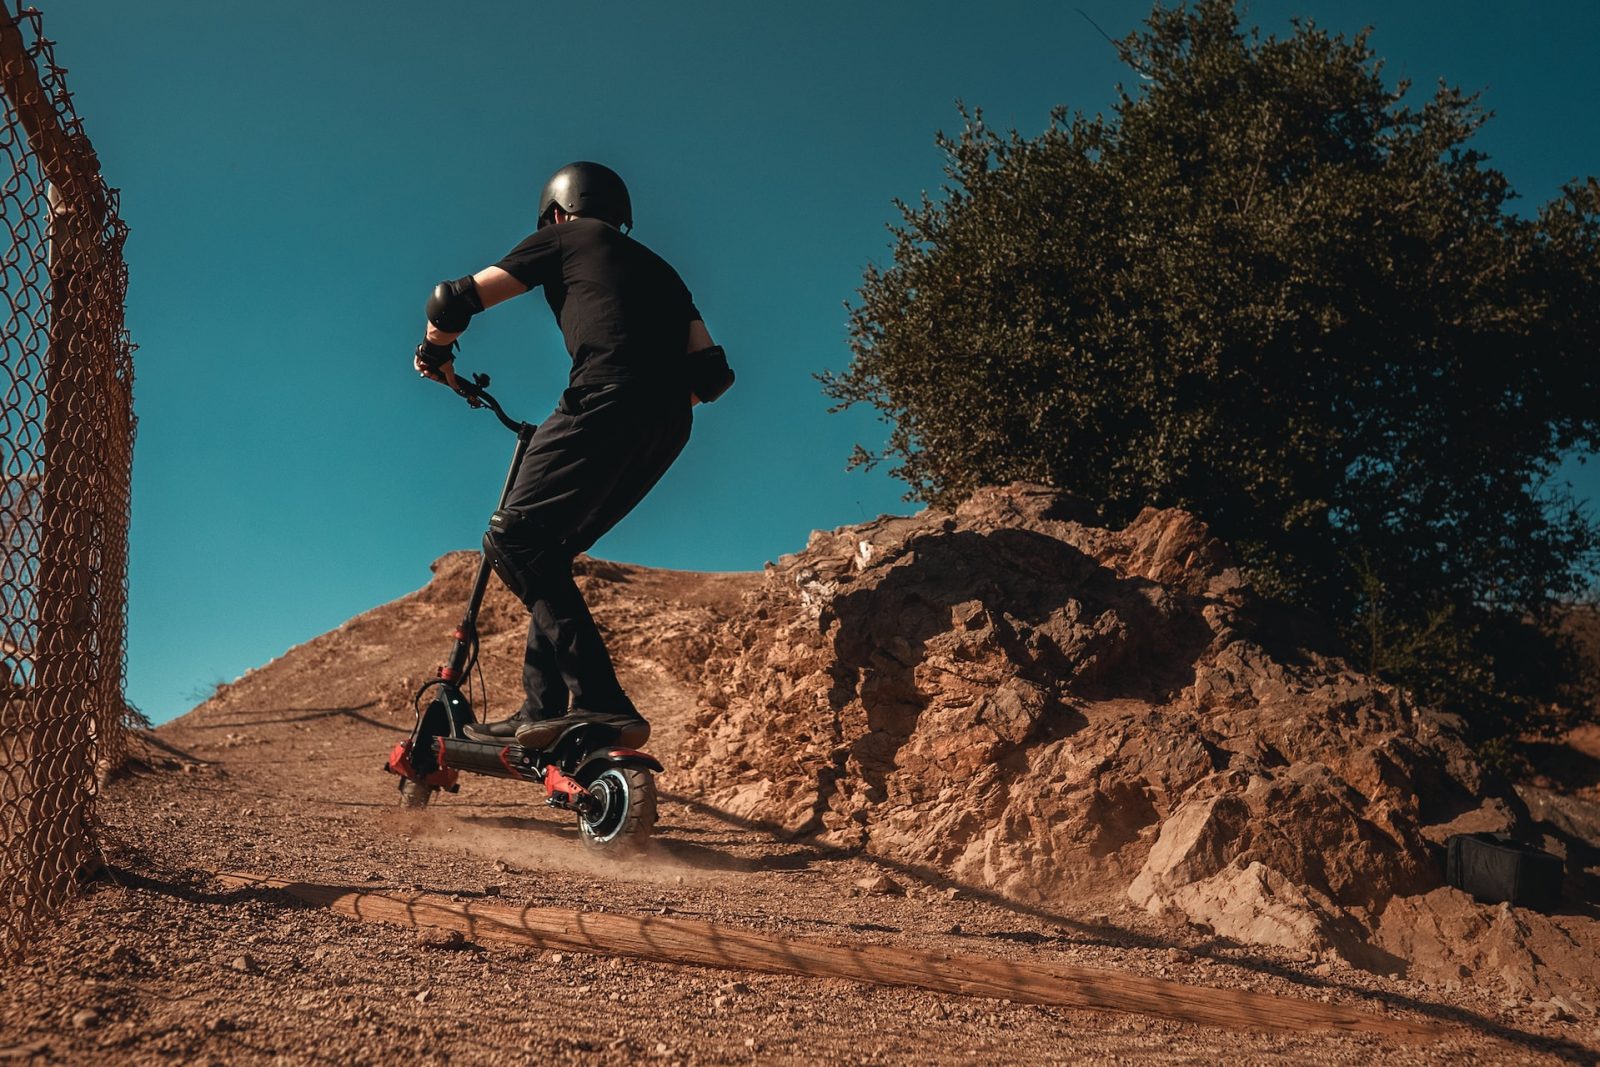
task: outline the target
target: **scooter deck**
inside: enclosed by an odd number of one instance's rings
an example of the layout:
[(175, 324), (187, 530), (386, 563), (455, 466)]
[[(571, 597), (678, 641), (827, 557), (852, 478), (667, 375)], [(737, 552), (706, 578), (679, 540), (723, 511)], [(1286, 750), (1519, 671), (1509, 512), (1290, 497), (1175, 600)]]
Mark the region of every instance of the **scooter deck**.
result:
[(439, 767), (510, 779), (534, 781), (542, 779), (544, 766), (550, 762), (548, 754), (503, 741), (481, 741), (463, 738), (435, 737), (434, 742), (435, 757)]
[(552, 750), (536, 750), (503, 741), (485, 741), (456, 737), (433, 737), (433, 755), (438, 768), (526, 781), (542, 781), (549, 766), (558, 765), (580, 775), (584, 766), (594, 760), (623, 759), (635, 761), (659, 771), (662, 767), (654, 758), (643, 752), (616, 743), (616, 731), (607, 728), (610, 739), (569, 731)]
[[(470, 703), (452, 683), (438, 681), (439, 693), (419, 716), (410, 739), (397, 744), (384, 768), (391, 773), (438, 788), (454, 790), (459, 771), (521, 781), (544, 782), (548, 794), (583, 794), (583, 782), (612, 764), (634, 765), (658, 772), (663, 768), (658, 760), (628, 743), (635, 738), (626, 728), (600, 721), (577, 721), (566, 727), (543, 748), (529, 749), (508, 738), (477, 739), (464, 734), (475, 721)], [(646, 725), (641, 738), (649, 733)]]

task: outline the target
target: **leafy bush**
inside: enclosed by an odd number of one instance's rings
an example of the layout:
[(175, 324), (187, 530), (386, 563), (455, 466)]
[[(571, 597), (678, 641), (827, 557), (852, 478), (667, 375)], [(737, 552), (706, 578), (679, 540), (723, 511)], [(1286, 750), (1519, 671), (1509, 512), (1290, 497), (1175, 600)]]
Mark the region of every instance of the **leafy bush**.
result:
[(1260, 589), (1327, 613), (1374, 669), (1469, 717), (1486, 737), (1500, 734), (1566, 698), (1571, 664), (1553, 619), (1585, 587), (1600, 548), (1600, 529), (1551, 479), (1564, 454), (1595, 449), (1600, 428), (1600, 181), (1573, 183), (1530, 218), (1512, 212), (1510, 184), (1469, 141), (1488, 117), (1476, 97), (1443, 85), (1420, 107), (1406, 104), (1408, 85), (1387, 86), (1364, 32), (1351, 40), (1300, 22), (1286, 40), (1244, 30), (1228, 0), (1205, 0), (1186, 9), (1157, 6), (1143, 27), (1116, 45), (1140, 78), (1107, 118), (1056, 109), (1042, 135), (998, 134), (965, 107), (959, 136), (938, 135), (950, 182), (940, 197), (905, 206), (887, 268), (869, 267), (851, 316), (852, 362), (821, 379), (834, 400), (874, 405), (893, 427), (883, 455), (857, 450), (855, 463), (891, 458), (916, 499), (950, 503), (982, 485), (1025, 479), (1049, 482), (1101, 502), (1108, 519), (1127, 518), (1147, 503), (1191, 508), (1235, 547)]

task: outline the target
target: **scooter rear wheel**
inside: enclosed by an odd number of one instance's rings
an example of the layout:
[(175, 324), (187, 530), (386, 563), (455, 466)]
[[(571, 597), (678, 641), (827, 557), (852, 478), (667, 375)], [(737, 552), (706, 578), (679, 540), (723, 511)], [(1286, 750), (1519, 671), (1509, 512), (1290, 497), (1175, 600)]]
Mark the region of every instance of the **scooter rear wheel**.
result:
[(612, 765), (585, 786), (598, 803), (597, 809), (590, 814), (579, 816), (580, 835), (587, 845), (606, 851), (624, 851), (641, 846), (652, 832), (657, 816), (657, 803), (654, 776), (647, 768)]
[(400, 790), (400, 806), (409, 809), (419, 809), (427, 807), (436, 791), (436, 787), (407, 779), (402, 779)]

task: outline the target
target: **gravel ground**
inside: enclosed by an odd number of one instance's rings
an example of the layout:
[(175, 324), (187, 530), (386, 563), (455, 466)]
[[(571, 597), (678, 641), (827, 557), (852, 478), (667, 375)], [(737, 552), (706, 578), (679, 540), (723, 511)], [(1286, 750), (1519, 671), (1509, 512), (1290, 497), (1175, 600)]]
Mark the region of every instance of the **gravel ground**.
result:
[[(410, 728), (409, 689), (422, 668), (372, 651), (416, 644), (436, 624), (409, 597), (291, 652), (146, 738), (144, 766), (108, 786), (100, 802), (108, 867), (18, 965), (0, 973), (0, 1061), (23, 1063), (525, 1063), (535, 1056), (578, 1054), (595, 1063), (953, 1063), (964, 1062), (1317, 1063), (1597, 1062), (1600, 1038), (1594, 1018), (1579, 1020), (1480, 988), (1441, 990), (1313, 959), (1223, 943), (1185, 927), (1165, 927), (1112, 892), (1044, 907), (1019, 904), (927, 874), (745, 825), (674, 791), (672, 761), (695, 697), (666, 670), (639, 657), (628, 661), (623, 677), (658, 727), (649, 747), (668, 765), (655, 844), (626, 862), (598, 856), (578, 841), (572, 818), (545, 809), (534, 786), (474, 777), (422, 814), (398, 811), (394, 779), (379, 770), (388, 748)], [(1457, 1024), (1447, 1039), (1417, 1045), (1342, 1033), (1275, 1034), (1189, 1025), (1134, 1014), (1050, 1008), (888, 987), (492, 945), (443, 945), (405, 929), (345, 918), (268, 891), (224, 889), (210, 873), (229, 869), (369, 889), (423, 890), (467, 900), (699, 918), (791, 937), (1101, 967), (1214, 987), (1245, 988)], [(491, 685), (506, 693), (515, 681), (515, 634), (485, 643)], [(901, 890), (875, 893), (857, 884), (883, 873)]]

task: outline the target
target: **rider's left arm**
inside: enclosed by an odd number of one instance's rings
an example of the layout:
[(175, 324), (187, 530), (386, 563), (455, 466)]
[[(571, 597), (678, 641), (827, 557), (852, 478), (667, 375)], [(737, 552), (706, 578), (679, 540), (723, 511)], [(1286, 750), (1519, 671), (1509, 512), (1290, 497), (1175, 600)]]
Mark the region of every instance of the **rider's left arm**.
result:
[[(705, 324), (701, 319), (696, 318), (689, 325), (688, 340), (685, 352), (691, 353), (712, 347), (713, 343)], [(702, 400), (691, 391), (690, 396), (691, 407), (698, 405)]]

